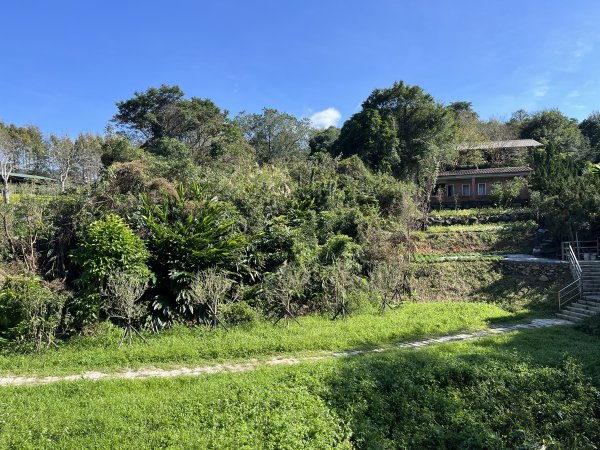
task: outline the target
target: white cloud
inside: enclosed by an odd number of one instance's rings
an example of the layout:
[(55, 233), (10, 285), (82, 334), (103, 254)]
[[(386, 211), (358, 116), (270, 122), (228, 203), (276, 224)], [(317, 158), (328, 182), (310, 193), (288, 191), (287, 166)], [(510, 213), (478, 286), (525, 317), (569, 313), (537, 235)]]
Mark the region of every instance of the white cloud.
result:
[(310, 120), (312, 124), (315, 128), (326, 128), (330, 126), (336, 126), (342, 117), (340, 112), (336, 109), (332, 107), (323, 110), (315, 113), (310, 116)]
[(548, 79), (538, 79), (534, 81), (534, 83), (533, 94), (535, 98), (540, 98), (545, 97), (548, 92), (550, 88)]

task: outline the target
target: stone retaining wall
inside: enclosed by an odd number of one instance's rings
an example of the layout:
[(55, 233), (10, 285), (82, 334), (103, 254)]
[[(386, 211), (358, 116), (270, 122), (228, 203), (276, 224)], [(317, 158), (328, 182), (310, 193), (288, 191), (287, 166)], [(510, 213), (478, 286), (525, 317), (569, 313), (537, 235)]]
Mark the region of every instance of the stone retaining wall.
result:
[(500, 266), (504, 274), (520, 275), (543, 281), (553, 281), (554, 279), (562, 277), (568, 274), (569, 270), (569, 264), (557, 261), (556, 263), (542, 263), (520, 262), (500, 260)]

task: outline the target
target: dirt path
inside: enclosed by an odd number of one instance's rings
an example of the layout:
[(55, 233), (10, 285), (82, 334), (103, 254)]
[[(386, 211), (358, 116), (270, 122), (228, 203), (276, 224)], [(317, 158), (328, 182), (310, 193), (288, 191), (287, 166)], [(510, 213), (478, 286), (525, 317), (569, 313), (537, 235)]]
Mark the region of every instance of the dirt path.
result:
[(260, 367), (283, 365), (292, 365), (307, 361), (315, 361), (333, 358), (339, 358), (370, 353), (379, 353), (400, 348), (407, 349), (424, 347), (435, 344), (476, 339), (482, 337), (508, 333), (513, 331), (533, 329), (561, 325), (567, 325), (573, 323), (559, 319), (534, 319), (530, 323), (507, 326), (495, 326), (485, 330), (474, 332), (443, 336), (424, 340), (402, 343), (391, 347), (369, 350), (359, 350), (322, 353), (311, 356), (295, 357), (277, 357), (261, 361), (254, 359), (244, 363), (218, 364), (200, 366), (191, 368), (185, 367), (174, 369), (144, 368), (118, 372), (87, 372), (79, 374), (62, 376), (8, 376), (0, 377), (0, 386), (26, 386), (48, 384), (52, 383), (85, 380), (168, 378), (187, 376), (197, 376), (228, 372), (234, 373), (250, 371)]

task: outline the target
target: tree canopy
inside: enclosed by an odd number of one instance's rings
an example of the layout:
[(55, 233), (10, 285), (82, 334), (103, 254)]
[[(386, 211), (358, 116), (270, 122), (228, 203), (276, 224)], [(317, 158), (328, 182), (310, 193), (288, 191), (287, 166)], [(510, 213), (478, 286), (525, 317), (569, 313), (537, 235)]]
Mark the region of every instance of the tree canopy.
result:
[(262, 113), (256, 114), (241, 113), (236, 119), (249, 144), (255, 149), (257, 160), (261, 163), (270, 163), (276, 161), (288, 161), (308, 154), (308, 143), (311, 132), (310, 119), (299, 119), (290, 114), (280, 112), (276, 109), (264, 108)]
[(228, 118), (228, 112), (219, 108), (209, 99), (203, 99), (195, 97), (185, 100), (183, 91), (177, 86), (162, 85), (158, 88), (150, 88), (143, 92), (135, 92), (133, 98), (117, 103), (118, 112), (113, 118), (113, 122), (122, 127), (135, 137), (143, 141), (142, 146), (151, 152), (162, 139), (175, 139), (189, 147), (194, 160), (201, 161), (209, 155), (219, 154), (229, 145), (239, 143), (241, 135), (237, 130), (237, 124)]
[(556, 109), (551, 109), (537, 112), (526, 118), (521, 122), (520, 137), (534, 139), (544, 144), (552, 143), (558, 145), (561, 151), (565, 152), (579, 160), (583, 160), (588, 156), (589, 150), (589, 145), (578, 126), (577, 120), (569, 118)]
[(579, 127), (583, 135), (589, 140), (590, 150), (590, 159), (596, 163), (600, 160), (600, 111), (595, 111), (580, 123)]
[(343, 126), (333, 151), (345, 156), (358, 155), (374, 170), (390, 172), (399, 177), (406, 179), (416, 179), (425, 161), (432, 159), (438, 162), (449, 156), (454, 146), (454, 126), (452, 114), (449, 110), (418, 86), (410, 86), (401, 81), (395, 83), (391, 88), (377, 89), (363, 102), (361, 111), (353, 115)]

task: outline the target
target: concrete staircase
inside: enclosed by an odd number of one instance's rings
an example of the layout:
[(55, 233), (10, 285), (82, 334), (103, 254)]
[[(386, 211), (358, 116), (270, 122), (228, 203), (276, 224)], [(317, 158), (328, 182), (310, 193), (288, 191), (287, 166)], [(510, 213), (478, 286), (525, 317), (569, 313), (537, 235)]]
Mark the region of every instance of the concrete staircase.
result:
[(582, 294), (581, 298), (565, 307), (557, 314), (560, 318), (572, 321), (578, 321), (600, 313), (600, 261), (579, 261), (581, 272)]

